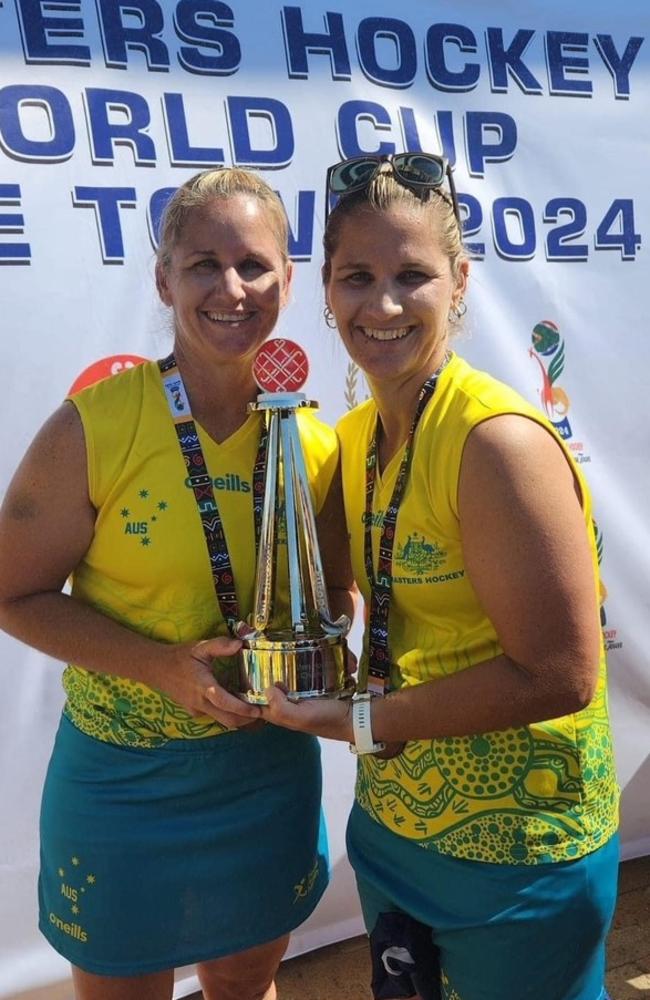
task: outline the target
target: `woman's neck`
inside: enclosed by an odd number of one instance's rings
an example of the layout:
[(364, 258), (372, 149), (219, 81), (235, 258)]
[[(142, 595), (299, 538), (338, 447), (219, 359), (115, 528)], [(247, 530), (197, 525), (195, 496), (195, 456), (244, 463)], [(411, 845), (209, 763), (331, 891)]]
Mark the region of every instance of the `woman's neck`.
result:
[(217, 442), (222, 442), (232, 435), (248, 418), (247, 404), (255, 399), (259, 391), (254, 381), (251, 369), (239, 364), (205, 365), (177, 346), (175, 356), (189, 399), (193, 417)]
[(379, 432), (377, 436), (379, 465), (382, 471), (396, 452), (402, 447), (408, 437), (416, 411), (420, 390), (427, 376), (420, 379), (392, 385), (374, 383), (370, 378), (368, 381), (379, 416)]
[(393, 456), (407, 440), (417, 408), (420, 392), (424, 383), (443, 362), (444, 356), (438, 361), (433, 361), (430, 368), (403, 379), (375, 381), (368, 376), (368, 383), (378, 412), (380, 427), (378, 438), (378, 455), (381, 469), (383, 469)]

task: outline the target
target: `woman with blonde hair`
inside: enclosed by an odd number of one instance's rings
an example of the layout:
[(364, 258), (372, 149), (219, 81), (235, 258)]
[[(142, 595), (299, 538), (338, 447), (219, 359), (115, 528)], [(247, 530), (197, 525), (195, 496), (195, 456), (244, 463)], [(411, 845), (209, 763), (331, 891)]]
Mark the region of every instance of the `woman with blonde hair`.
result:
[[(243, 170), (219, 169), (196, 175), (174, 194), (164, 216), (156, 270), (158, 293), (173, 315), (174, 345), (169, 357), (131, 369), (69, 397), (38, 433), (7, 492), (0, 519), (0, 623), (11, 635), (69, 664), (63, 675), (67, 698), (46, 780), (41, 817), (40, 927), (47, 938), (72, 964), (76, 1000), (170, 1000), (175, 968), (195, 962), (206, 1000), (272, 1000), (273, 980), (291, 931), (311, 913), (328, 883), (327, 856), (320, 815), (321, 763), (316, 739), (258, 722), (259, 711), (236, 696), (238, 641), (232, 627), (251, 612), (266, 439), (260, 412), (246, 412), (257, 392), (251, 362), (288, 300), (292, 266), (287, 253), (288, 227), (282, 204), (265, 182)], [(350, 612), (351, 579), (338, 480), (338, 448), (334, 432), (304, 413), (299, 424), (319, 530), (332, 610)], [(71, 574), (71, 593), (62, 591)]]

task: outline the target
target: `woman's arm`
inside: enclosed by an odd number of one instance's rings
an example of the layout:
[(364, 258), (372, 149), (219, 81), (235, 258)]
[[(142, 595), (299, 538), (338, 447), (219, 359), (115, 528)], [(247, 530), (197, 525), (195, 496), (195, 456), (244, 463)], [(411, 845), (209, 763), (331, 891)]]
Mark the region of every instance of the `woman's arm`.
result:
[(61, 591), (67, 579), (89, 547), (94, 533), (95, 511), (88, 496), (86, 451), (82, 423), (74, 406), (65, 402), (44, 425), (30, 446), (9, 487), (0, 512), (0, 626), (14, 637), (60, 660), (78, 663), (91, 670), (125, 677), (160, 689), (195, 714), (207, 713), (227, 725), (242, 725), (242, 716), (256, 718), (260, 713), (222, 690), (215, 681), (209, 666), (213, 657), (233, 654), (241, 645), (239, 640), (219, 638), (196, 644), (168, 645), (142, 636)]
[[(600, 641), (596, 585), (587, 534), (573, 473), (559, 445), (541, 426), (523, 416), (498, 416), (478, 426), (469, 436), (463, 456), (458, 494), (461, 534), (467, 574), (487, 617), (491, 620), (505, 653), (452, 675), (393, 693), (372, 703), (372, 729), (375, 740), (395, 742), (411, 739), (464, 735), (508, 728), (572, 713), (586, 706), (594, 695), (598, 669)], [(297, 713), (303, 706), (286, 706), (275, 696), (269, 713), (283, 714), (282, 723), (340, 739), (351, 739), (351, 724), (346, 705), (306, 704), (304, 721)]]

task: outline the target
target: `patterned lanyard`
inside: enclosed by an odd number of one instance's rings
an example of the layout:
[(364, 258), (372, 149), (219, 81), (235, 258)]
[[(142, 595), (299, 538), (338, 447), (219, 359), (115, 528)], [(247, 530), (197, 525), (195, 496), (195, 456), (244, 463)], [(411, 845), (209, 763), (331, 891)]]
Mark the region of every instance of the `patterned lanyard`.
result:
[[(188, 479), (192, 489), (201, 520), (209, 556), (213, 582), (222, 616), (231, 632), (241, 618), (236, 592), (234, 577), (224, 529), (216, 502), (212, 480), (209, 474), (183, 381), (173, 353), (166, 358), (158, 361), (163, 386), (180, 447), (188, 472)], [(269, 429), (264, 421), (253, 473), (253, 506), (256, 552), (259, 544), (265, 488), (265, 471)]]
[(411, 465), (415, 433), (425, 407), (434, 394), (439, 376), (449, 361), (450, 355), (446, 354), (441, 366), (429, 377), (420, 390), (416, 411), (406, 441), (404, 453), (392, 496), (383, 518), (379, 549), (378, 567), (376, 575), (373, 567), (372, 532), (373, 504), (377, 463), (377, 424), (369, 446), (366, 459), (366, 474), (364, 548), (365, 569), (371, 590), (369, 625), (369, 662), (367, 690), (376, 695), (384, 695), (389, 688), (390, 672), (390, 655), (388, 645), (388, 624), (392, 583), (392, 559), (397, 517), (402, 501)]

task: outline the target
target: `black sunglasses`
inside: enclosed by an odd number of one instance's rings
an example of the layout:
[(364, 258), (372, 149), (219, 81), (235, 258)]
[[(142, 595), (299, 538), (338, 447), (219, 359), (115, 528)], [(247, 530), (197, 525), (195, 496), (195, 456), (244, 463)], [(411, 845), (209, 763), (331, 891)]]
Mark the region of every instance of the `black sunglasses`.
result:
[(326, 184), (327, 188), (325, 217), (327, 218), (331, 209), (330, 200), (332, 195), (342, 197), (367, 187), (379, 172), (383, 164), (389, 163), (396, 179), (404, 186), (415, 192), (441, 187), (447, 177), (452, 207), (459, 226), (462, 230), (459, 207), (451, 167), (447, 159), (438, 155), (418, 152), (407, 152), (390, 155), (369, 154), (342, 161), (328, 168)]

